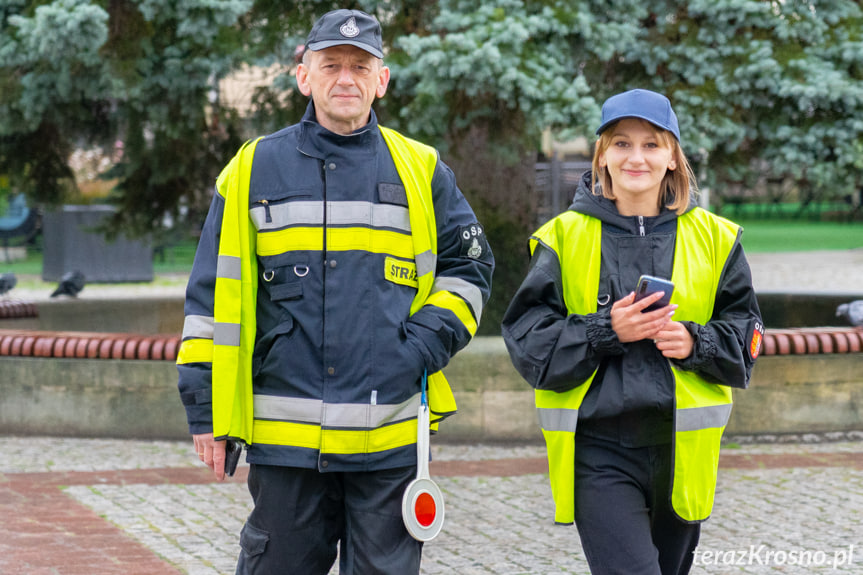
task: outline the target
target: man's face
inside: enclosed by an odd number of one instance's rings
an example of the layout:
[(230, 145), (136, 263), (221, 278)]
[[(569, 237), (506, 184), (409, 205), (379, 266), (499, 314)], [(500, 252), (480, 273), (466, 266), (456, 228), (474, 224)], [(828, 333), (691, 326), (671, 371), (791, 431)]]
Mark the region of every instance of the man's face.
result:
[(311, 52), (298, 67), (296, 75), (298, 86), (302, 94), (313, 97), (318, 121), (322, 126), (335, 133), (347, 135), (367, 124), (373, 99), (385, 95), (390, 75), (388, 67), (382, 66), (381, 61), (366, 51), (351, 45), (342, 45)]

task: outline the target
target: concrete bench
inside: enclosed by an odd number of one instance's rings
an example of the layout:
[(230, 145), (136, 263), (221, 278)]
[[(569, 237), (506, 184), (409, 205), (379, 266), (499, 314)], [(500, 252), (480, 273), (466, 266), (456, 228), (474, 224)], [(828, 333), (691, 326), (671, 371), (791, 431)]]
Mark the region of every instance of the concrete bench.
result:
[[(181, 336), (110, 333), (0, 329), (0, 433), (143, 438), (187, 438), (185, 416), (176, 387), (177, 373), (174, 363)], [(861, 369), (863, 329), (832, 327), (768, 330), (749, 390), (733, 390), (735, 405), (726, 433), (752, 435), (863, 430), (863, 373)], [(458, 414), (444, 422), (436, 440), (457, 442), (542, 441), (533, 400), (533, 391), (513, 369), (501, 337), (476, 337), (444, 370), (453, 388), (459, 407)]]

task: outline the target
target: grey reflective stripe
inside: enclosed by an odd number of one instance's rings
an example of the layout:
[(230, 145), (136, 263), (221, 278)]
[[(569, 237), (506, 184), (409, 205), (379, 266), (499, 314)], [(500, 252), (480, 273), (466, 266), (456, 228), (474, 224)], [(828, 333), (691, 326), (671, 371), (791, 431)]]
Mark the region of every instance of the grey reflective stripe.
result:
[(254, 418), (259, 419), (289, 421), (319, 424), (321, 419), (322, 401), (314, 399), (306, 399), (265, 395), (254, 395)]
[(475, 318), (479, 321), (482, 314), (482, 294), (478, 287), (460, 278), (439, 276), (435, 279), (431, 293), (442, 291), (448, 291), (458, 295), (467, 301), (473, 310)]
[(357, 404), (347, 403), (325, 404), (320, 400), (292, 398), (268, 395), (254, 395), (254, 418), (261, 419), (319, 424), (327, 428), (375, 429), (388, 423), (407, 420), (416, 417), (420, 401), (420, 393), (399, 404)]
[(216, 276), (221, 278), (241, 280), (241, 271), (242, 267), (240, 258), (234, 256), (218, 255)]
[(546, 431), (554, 431), (575, 432), (578, 418), (578, 409), (546, 408), (537, 408), (541, 428)]
[(214, 318), (208, 316), (190, 315), (185, 317), (182, 335), (183, 340), (191, 338), (204, 339), (212, 339), (214, 331)]
[(418, 276), (422, 276), (430, 272), (434, 273), (436, 269), (436, 256), (433, 252), (429, 250), (416, 255), (415, 260), (417, 267), (417, 272)]
[(389, 423), (407, 420), (416, 417), (422, 396), (418, 393), (409, 399), (399, 404), (325, 404), (322, 426), (328, 428), (341, 428), (374, 429)]
[[(257, 230), (274, 229), (290, 226), (304, 225), (309, 226), (319, 226), (323, 225), (324, 203), (319, 201), (291, 201), (263, 207), (259, 203), (249, 211)], [(271, 221), (266, 221), (269, 212)]]
[(411, 228), (408, 208), (389, 204), (376, 204), (368, 202), (360, 202), (349, 201), (345, 202), (327, 202), (327, 223), (335, 225), (354, 225), (393, 228), (410, 234)]
[(704, 429), (725, 427), (730, 417), (732, 407), (732, 403), (711, 406), (679, 409), (676, 412), (675, 423), (676, 431), (691, 431)]
[[(334, 225), (394, 228), (408, 234), (411, 230), (408, 208), (395, 205), (356, 201), (345, 201), (343, 202), (326, 202), (327, 224)], [(257, 205), (250, 210), (251, 217), (258, 230), (269, 230), (295, 226), (321, 226), (323, 222), (323, 202), (315, 201), (292, 201), (265, 206)], [(271, 218), (267, 222), (267, 213)]]
[(232, 323), (217, 323), (214, 324), (214, 332), (213, 341), (214, 345), (219, 345), (240, 346), (241, 327), (240, 324)]

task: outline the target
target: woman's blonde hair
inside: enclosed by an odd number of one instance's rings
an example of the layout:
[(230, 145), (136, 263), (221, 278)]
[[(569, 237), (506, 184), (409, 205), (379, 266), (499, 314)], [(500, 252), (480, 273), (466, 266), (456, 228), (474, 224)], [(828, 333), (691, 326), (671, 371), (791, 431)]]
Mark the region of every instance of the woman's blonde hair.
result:
[[(678, 141), (671, 132), (657, 127), (649, 122), (640, 120), (654, 132), (663, 147), (671, 148), (672, 156), (676, 164), (676, 169), (667, 171), (663, 179), (658, 200), (660, 209), (664, 206), (680, 214), (684, 213), (689, 206), (692, 193), (697, 192), (696, 180), (690, 164), (687, 159)], [(602, 132), (596, 143), (592, 164), (592, 174), (591, 189), (594, 194), (600, 194), (609, 200), (615, 200), (612, 181), (607, 169), (599, 166), (599, 158), (610, 146), (618, 123), (615, 123)], [(597, 183), (599, 183), (601, 190), (597, 190)]]

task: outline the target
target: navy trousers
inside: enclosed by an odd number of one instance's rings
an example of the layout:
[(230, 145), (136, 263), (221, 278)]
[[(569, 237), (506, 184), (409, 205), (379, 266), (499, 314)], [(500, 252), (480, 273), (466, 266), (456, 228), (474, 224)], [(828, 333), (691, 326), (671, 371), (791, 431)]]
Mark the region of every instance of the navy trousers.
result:
[(401, 516), (401, 500), (406, 487), (416, 476), (416, 467), (368, 472), (344, 473), (320, 473), (316, 470), (274, 466), (252, 465), (247, 483), (254, 502), (254, 508), (242, 530), (240, 538), (241, 551), (236, 571), (236, 575), (327, 575), (339, 554), (339, 571), (341, 575), (385, 574), (402, 575), (419, 573), (422, 545), (408, 534)]
[(672, 511), (670, 502), (671, 444), (628, 449), (616, 442), (577, 435), (575, 449), (575, 521), (592, 575), (685, 575), (690, 571), (700, 534), (700, 525), (684, 523)]

